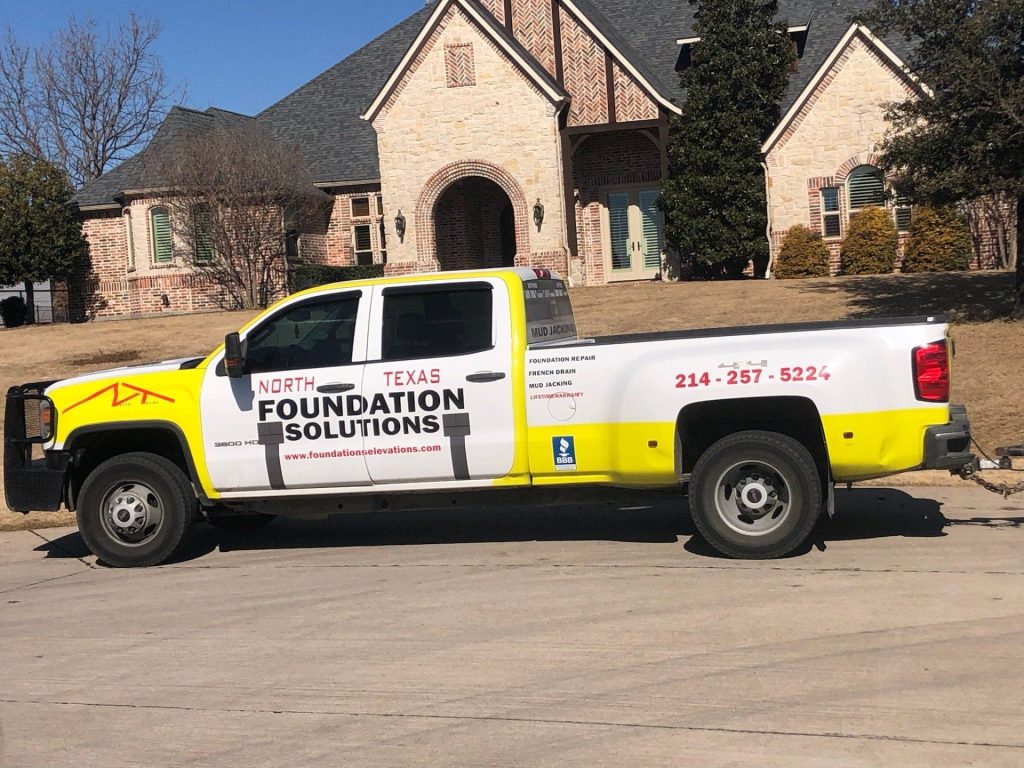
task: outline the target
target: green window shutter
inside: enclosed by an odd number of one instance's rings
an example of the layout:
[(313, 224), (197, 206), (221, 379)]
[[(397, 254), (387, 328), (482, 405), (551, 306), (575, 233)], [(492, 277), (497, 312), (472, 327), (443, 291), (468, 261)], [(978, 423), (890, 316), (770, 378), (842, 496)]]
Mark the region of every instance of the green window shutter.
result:
[(212, 261), (214, 256), (214, 250), (210, 233), (212, 226), (212, 216), (209, 209), (203, 206), (199, 206), (193, 211), (194, 223), (194, 252), (195, 260), (200, 263), (207, 263)]
[(663, 238), (660, 213), (657, 206), (657, 201), (660, 195), (659, 190), (644, 190), (639, 193), (639, 203), (641, 214), (644, 245), (643, 259), (645, 269), (654, 270), (660, 270), (662, 262)]
[(631, 266), (631, 255), (629, 251), (629, 195), (624, 193), (613, 193), (608, 195), (608, 205), (611, 241), (611, 261), (613, 270), (629, 270)]
[(871, 166), (861, 166), (853, 171), (848, 180), (850, 209), (855, 210), (872, 206), (882, 206), (885, 202), (885, 192), (884, 179), (880, 170)]
[(153, 258), (155, 263), (166, 263), (171, 261), (173, 257), (173, 247), (171, 226), (169, 213), (167, 209), (162, 207), (152, 208), (150, 215), (151, 219), (151, 229), (153, 249)]

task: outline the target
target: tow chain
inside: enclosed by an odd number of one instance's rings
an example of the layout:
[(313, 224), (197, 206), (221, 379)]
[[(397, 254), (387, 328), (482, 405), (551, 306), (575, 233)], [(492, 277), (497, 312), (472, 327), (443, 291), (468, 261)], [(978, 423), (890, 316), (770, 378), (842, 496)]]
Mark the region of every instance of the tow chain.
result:
[(1000, 495), (1005, 499), (1020, 493), (1024, 493), (1024, 481), (1018, 483), (1012, 486), (1006, 483), (993, 483), (984, 479), (976, 473), (973, 467), (968, 466), (961, 469), (959, 474), (962, 479), (971, 480), (987, 490)]
[[(972, 481), (989, 491), (1000, 495), (1005, 499), (1020, 493), (1024, 493), (1024, 481), (1011, 485), (1007, 483), (994, 483), (986, 480), (978, 474), (977, 463), (961, 467), (958, 474), (962, 479)], [(992, 460), (976, 441), (972, 439), (973, 444), (986, 459)], [(1010, 469), (1009, 471), (1023, 471), (1019, 469)]]

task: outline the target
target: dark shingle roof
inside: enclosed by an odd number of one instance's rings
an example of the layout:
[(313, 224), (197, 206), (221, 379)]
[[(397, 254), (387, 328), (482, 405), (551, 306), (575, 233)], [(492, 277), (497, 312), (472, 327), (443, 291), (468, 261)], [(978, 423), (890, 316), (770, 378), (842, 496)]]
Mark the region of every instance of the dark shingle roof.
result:
[(86, 207), (112, 204), (124, 191), (159, 188), (163, 182), (159, 169), (159, 159), (166, 154), (187, 151), (189, 137), (220, 124), (231, 124), (253, 121), (251, 117), (215, 108), (199, 111), (176, 106), (172, 108), (144, 150), (137, 155), (125, 161), (101, 177), (86, 184), (74, 197), (79, 206)]
[(376, 134), (372, 126), (360, 118), (400, 62), (433, 11), (434, 6), (427, 6), (258, 115), (257, 120), (282, 140), (297, 143), (310, 172), (317, 182), (374, 179), (380, 177)]
[[(319, 183), (371, 180), (380, 178), (377, 139), (374, 128), (360, 117), (375, 99), (437, 6), (429, 2), (425, 7), (253, 118), (213, 107), (203, 112), (174, 107), (146, 149), (80, 190), (75, 199), (83, 206), (109, 204), (124, 190), (159, 187), (149, 160), (161, 151), (179, 149), (189, 132), (222, 121), (256, 121), (282, 140), (298, 145), (312, 177)], [(676, 40), (693, 36), (695, 9), (687, 0), (573, 0), (579, 9), (621, 53), (663, 98), (681, 105), (685, 100), (675, 69), (680, 50)], [(779, 17), (792, 25), (809, 25), (805, 49), (782, 102), (783, 113), (793, 104), (849, 28), (851, 18), (870, 4), (870, 0), (780, 0)], [(491, 29), (530, 60), (529, 53), (496, 22)], [(908, 46), (901, 39), (884, 39), (905, 60)], [(538, 64), (535, 71), (557, 90), (562, 90)]]
[[(685, 100), (675, 68), (680, 50), (675, 41), (694, 36), (695, 7), (686, 0), (573, 0), (586, 13), (590, 7), (597, 12), (590, 14), (594, 21), (618, 48), (616, 37), (624, 43), (623, 53), (630, 58), (639, 59), (654, 76), (651, 81), (665, 97), (681, 103)], [(783, 100), (783, 113), (789, 108), (813, 77), (849, 28), (851, 17), (867, 8), (871, 0), (780, 0), (778, 18), (794, 26), (809, 25), (806, 46)], [(905, 58), (906, 46), (901, 40), (885, 38), (885, 42), (899, 55)]]

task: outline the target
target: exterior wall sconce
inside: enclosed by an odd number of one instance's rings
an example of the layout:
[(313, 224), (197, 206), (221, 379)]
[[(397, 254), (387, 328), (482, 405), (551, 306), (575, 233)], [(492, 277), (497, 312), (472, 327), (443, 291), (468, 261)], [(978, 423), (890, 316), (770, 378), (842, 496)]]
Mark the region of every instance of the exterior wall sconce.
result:
[(406, 231), (407, 222), (405, 217), (400, 210), (395, 218), (395, 228), (400, 241), (404, 243), (404, 238)]
[(533, 219), (536, 226), (539, 231), (543, 223), (545, 215), (545, 208), (539, 198), (533, 208)]
[(170, 300), (168, 294), (165, 293), (161, 295), (161, 303), (164, 308), (170, 308)]

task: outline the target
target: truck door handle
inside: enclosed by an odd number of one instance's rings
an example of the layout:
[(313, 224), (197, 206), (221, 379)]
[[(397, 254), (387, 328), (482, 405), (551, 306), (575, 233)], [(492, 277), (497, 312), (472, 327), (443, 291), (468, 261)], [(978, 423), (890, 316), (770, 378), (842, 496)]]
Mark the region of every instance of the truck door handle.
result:
[(349, 383), (331, 383), (317, 387), (317, 392), (324, 394), (339, 394), (352, 391), (356, 389), (356, 385)]
[(499, 381), (506, 378), (506, 374), (502, 372), (480, 372), (482, 373), (471, 374), (466, 376), (466, 380), (471, 383), (489, 383)]

